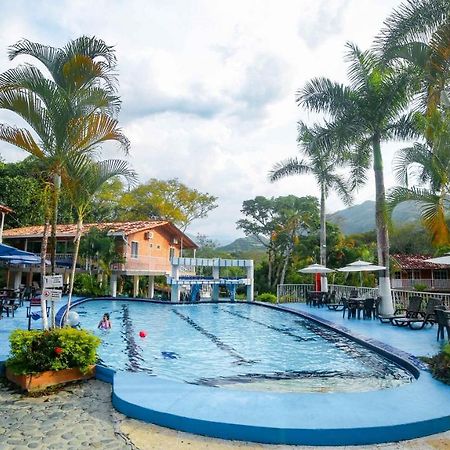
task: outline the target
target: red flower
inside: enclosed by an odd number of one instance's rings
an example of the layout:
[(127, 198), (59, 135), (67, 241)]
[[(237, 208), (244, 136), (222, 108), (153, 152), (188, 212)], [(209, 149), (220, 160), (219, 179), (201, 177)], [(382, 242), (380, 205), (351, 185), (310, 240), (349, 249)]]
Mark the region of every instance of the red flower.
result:
[(63, 349), (59, 347), (56, 347), (54, 350), (57, 355), (60, 355), (63, 351)]

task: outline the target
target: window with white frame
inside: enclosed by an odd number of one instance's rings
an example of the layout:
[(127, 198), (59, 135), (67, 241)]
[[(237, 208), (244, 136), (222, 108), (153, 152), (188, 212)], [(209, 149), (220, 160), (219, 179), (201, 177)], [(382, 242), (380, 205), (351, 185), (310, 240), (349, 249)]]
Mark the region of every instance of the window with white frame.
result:
[(139, 243), (135, 241), (132, 241), (131, 244), (131, 258), (138, 258), (138, 255)]

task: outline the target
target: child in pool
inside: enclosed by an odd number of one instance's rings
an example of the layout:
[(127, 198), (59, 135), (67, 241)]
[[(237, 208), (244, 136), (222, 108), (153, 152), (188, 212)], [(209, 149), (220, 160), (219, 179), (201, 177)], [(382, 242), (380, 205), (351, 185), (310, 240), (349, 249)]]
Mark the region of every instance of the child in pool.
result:
[(102, 320), (99, 323), (98, 328), (101, 329), (110, 329), (112, 326), (108, 312), (107, 314), (106, 312), (103, 316)]

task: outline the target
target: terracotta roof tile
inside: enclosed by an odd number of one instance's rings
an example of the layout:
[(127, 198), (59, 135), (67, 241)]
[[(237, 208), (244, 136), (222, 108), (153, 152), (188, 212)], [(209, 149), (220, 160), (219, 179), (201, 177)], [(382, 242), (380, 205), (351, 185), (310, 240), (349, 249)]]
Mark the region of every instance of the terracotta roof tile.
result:
[[(83, 231), (86, 232), (95, 227), (101, 230), (109, 230), (111, 235), (122, 233), (128, 235), (138, 232), (153, 229), (159, 227), (165, 227), (170, 233), (183, 238), (185, 248), (197, 248), (197, 245), (186, 235), (173, 224), (169, 221), (161, 220), (150, 220), (146, 221), (115, 222), (105, 223), (92, 223), (83, 225)], [(43, 236), (44, 225), (38, 225), (36, 226), (31, 226), (4, 230), (3, 237), (7, 239), (20, 238), (38, 238)], [(57, 224), (57, 237), (74, 237), (76, 233), (76, 224)]]
[(0, 204), (0, 212), (11, 213), (13, 212), (13, 210), (5, 205)]
[(446, 269), (450, 268), (448, 265), (438, 264), (427, 262), (425, 260), (434, 257), (430, 255), (422, 255), (400, 254), (392, 254), (391, 257), (398, 267), (404, 270), (425, 269)]

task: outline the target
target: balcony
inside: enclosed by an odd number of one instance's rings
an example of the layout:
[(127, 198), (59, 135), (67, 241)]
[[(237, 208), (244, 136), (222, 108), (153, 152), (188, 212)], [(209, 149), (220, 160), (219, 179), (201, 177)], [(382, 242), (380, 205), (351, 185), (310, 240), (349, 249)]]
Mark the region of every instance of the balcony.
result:
[(124, 271), (141, 271), (156, 272), (160, 272), (164, 274), (169, 274), (171, 271), (171, 265), (169, 259), (165, 257), (142, 257), (134, 258), (128, 255), (124, 263), (117, 263), (112, 265), (111, 267), (113, 270)]
[(450, 290), (450, 279), (391, 279), (391, 287), (397, 289), (404, 289), (409, 290), (413, 289), (415, 285), (426, 285), (427, 289), (440, 290)]

